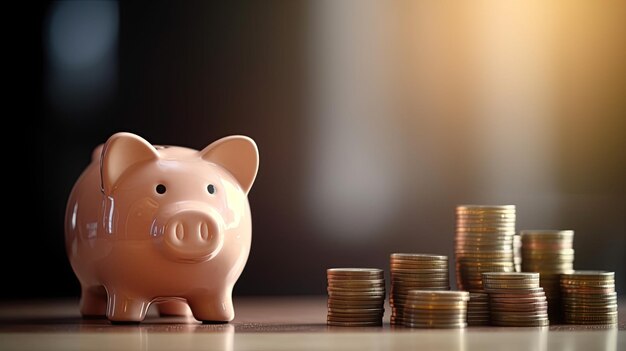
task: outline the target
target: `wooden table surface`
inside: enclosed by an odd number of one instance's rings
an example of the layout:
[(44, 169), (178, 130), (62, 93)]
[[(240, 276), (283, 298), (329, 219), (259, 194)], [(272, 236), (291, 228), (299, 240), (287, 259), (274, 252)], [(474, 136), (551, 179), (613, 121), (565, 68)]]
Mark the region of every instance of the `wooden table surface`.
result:
[(620, 299), (619, 326), (584, 326), (554, 325), (543, 328), (472, 327), (446, 330), (418, 329), (390, 326), (387, 311), (384, 327), (352, 328), (326, 326), (326, 297), (248, 297), (235, 299), (236, 318), (232, 323), (217, 325), (203, 325), (194, 320), (187, 320), (179, 318), (159, 318), (151, 311), (145, 321), (138, 325), (113, 326), (107, 320), (83, 320), (79, 317), (77, 300), (15, 302), (0, 302), (0, 350), (395, 350), (543, 350), (556, 349), (560, 350), (609, 351), (626, 350), (626, 299)]

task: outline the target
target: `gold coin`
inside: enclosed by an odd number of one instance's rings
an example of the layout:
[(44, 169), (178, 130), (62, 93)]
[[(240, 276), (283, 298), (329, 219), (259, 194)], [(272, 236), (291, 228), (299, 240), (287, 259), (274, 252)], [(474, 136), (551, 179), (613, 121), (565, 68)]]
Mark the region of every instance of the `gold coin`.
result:
[(381, 309), (383, 305), (382, 301), (378, 301), (375, 303), (370, 303), (348, 302), (341, 302), (333, 301), (327, 303), (327, 308), (338, 309)]
[(524, 237), (531, 238), (571, 238), (575, 235), (573, 230), (521, 230), (520, 234), (524, 240)]
[(345, 322), (331, 321), (327, 321), (328, 326), (347, 327), (362, 327), (381, 326), (382, 324), (382, 319), (381, 321), (363, 322)]
[(466, 319), (464, 313), (456, 316), (445, 317), (434, 315), (420, 315), (418, 314), (414, 315), (408, 314), (405, 310), (405, 314), (401, 317), (404, 323), (427, 323), (440, 324), (461, 323), (465, 323)]
[(366, 302), (383, 301), (386, 295), (382, 293), (370, 294), (349, 294), (327, 293), (328, 300), (334, 302), (336, 301), (340, 303), (343, 302), (354, 302), (356, 301), (366, 303)]
[(378, 285), (380, 286), (351, 286), (347, 287), (335, 286), (328, 286), (327, 289), (329, 291), (335, 291), (339, 292), (343, 291), (350, 292), (365, 292), (380, 291), (384, 291), (386, 286), (382, 285)]
[(490, 312), (487, 310), (479, 310), (473, 311), (467, 310), (467, 314), (466, 314), (468, 319), (473, 318), (477, 319), (480, 318), (489, 318)]
[(457, 205), (456, 208), (457, 212), (460, 211), (511, 211), (515, 212), (516, 206), (514, 205), (486, 205), (466, 204), (461, 205)]
[(457, 299), (461, 299), (465, 301), (469, 300), (469, 293), (466, 291), (414, 291), (409, 294), (417, 298), (429, 298), (432, 300), (440, 300)]
[(522, 250), (527, 252), (529, 251), (546, 253), (558, 251), (566, 249), (573, 249), (573, 242), (565, 243), (561, 242), (555, 243), (530, 243), (524, 242), (523, 245)]
[(392, 253), (390, 256), (391, 259), (415, 260), (420, 261), (448, 261), (448, 257), (444, 255), (421, 254), (419, 253)]
[(539, 287), (539, 284), (531, 284), (533, 285), (521, 286), (506, 286), (508, 285), (491, 286), (483, 285), (485, 291), (488, 293), (508, 292), (513, 291), (519, 291), (520, 293), (529, 289), (531, 289)]
[(333, 295), (328, 297), (328, 303), (339, 304), (352, 304), (357, 305), (355, 304), (363, 305), (372, 304), (370, 305), (382, 304), (384, 301), (384, 296), (368, 296), (364, 297), (360, 296), (339, 296)]
[(458, 323), (434, 323), (424, 322), (420, 323), (410, 322), (404, 322), (403, 325), (407, 327), (414, 328), (464, 328), (468, 325), (467, 324), (462, 322)]
[(523, 312), (523, 311), (527, 312), (532, 311), (543, 310), (547, 309), (548, 304), (546, 301), (538, 302), (522, 304), (515, 304), (493, 303), (490, 304), (490, 312), (509, 312), (516, 311)]
[(395, 295), (402, 294), (407, 294), (411, 291), (418, 290), (422, 290), (433, 291), (431, 290), (440, 291), (449, 291), (451, 286), (447, 285), (432, 285), (424, 284), (420, 286), (396, 286), (391, 288), (390, 293)]
[(573, 269), (573, 263), (556, 264), (551, 266), (543, 266), (539, 267), (531, 263), (524, 261), (522, 264), (523, 271), (538, 272), (544, 277), (551, 276), (556, 280), (560, 281), (560, 275), (562, 274), (571, 272)]
[(560, 283), (563, 286), (573, 288), (587, 288), (585, 287), (594, 288), (607, 288), (614, 287), (616, 281), (612, 280), (586, 280), (588, 281), (580, 280), (572, 280), (566, 279), (562, 277)]
[(438, 277), (434, 278), (430, 277), (415, 277), (405, 278), (405, 277), (394, 279), (392, 281), (392, 286), (401, 286), (403, 285), (408, 286), (429, 284), (442, 285), (448, 285), (449, 279), (446, 275), (445, 277)]
[(382, 319), (384, 315), (384, 311), (380, 311), (376, 313), (344, 313), (332, 311), (328, 311), (327, 319), (340, 320), (344, 319), (345, 320), (349, 319), (353, 321), (358, 320), (371, 320)]
[(457, 228), (456, 231), (457, 235), (466, 236), (482, 234), (482, 235), (501, 236), (509, 236), (511, 237), (515, 234), (515, 230), (513, 228), (506, 230), (499, 228)]
[(549, 322), (547, 318), (546, 319), (542, 319), (525, 321), (497, 321), (491, 320), (492, 325), (508, 327), (542, 327), (549, 326)]
[(384, 308), (380, 307), (381, 308), (347, 308), (329, 307), (328, 310), (331, 311), (331, 310), (336, 312), (343, 313), (371, 313), (384, 311)]
[(350, 275), (355, 274), (381, 274), (384, 272), (380, 269), (376, 268), (329, 268), (328, 270), (327, 268), (327, 273), (338, 274), (346, 274)]
[(457, 247), (461, 244), (474, 245), (507, 245), (511, 245), (511, 249), (513, 244), (512, 236), (502, 235), (485, 234), (477, 233), (457, 233), (454, 242)]
[(483, 277), (483, 284), (490, 287), (497, 288), (501, 286), (505, 289), (508, 285), (513, 288), (518, 287), (516, 288), (523, 287), (539, 287), (540, 279), (523, 279), (525, 280), (517, 279), (508, 280), (506, 279), (491, 279)]
[(607, 317), (613, 316), (617, 316), (618, 312), (617, 311), (603, 312), (589, 312), (569, 311), (565, 311), (565, 313), (566, 317), (580, 319), (603, 319)]
[(615, 276), (614, 272), (603, 271), (581, 270), (576, 270), (575, 272), (568, 274), (564, 274), (563, 277), (565, 279), (576, 280), (574, 279), (589, 280), (614, 280), (614, 276)]
[(575, 304), (592, 305), (598, 304), (599, 305), (603, 305), (617, 303), (617, 299), (614, 297), (605, 297), (593, 299), (587, 298), (578, 298), (566, 297), (562, 297), (562, 299), (561, 299), (563, 303)]
[(405, 285), (418, 284), (431, 283), (439, 285), (443, 284), (447, 284), (450, 279), (446, 273), (445, 275), (431, 276), (416, 275), (410, 276), (398, 276), (394, 277), (391, 281), (391, 286)]
[(405, 271), (411, 273), (411, 272), (434, 273), (446, 273), (449, 269), (447, 264), (415, 264), (394, 262), (392, 261), (389, 265), (391, 274), (397, 272), (401, 272)]
[(328, 285), (341, 286), (347, 287), (372, 286), (385, 286), (385, 279), (363, 280), (340, 280), (330, 279), (328, 281)]
[(489, 296), (488, 294), (484, 293), (471, 293), (469, 294), (470, 298), (470, 301), (485, 300), (487, 300)]
[(395, 278), (402, 277), (411, 278), (416, 277), (421, 278), (428, 277), (433, 278), (446, 277), (449, 275), (449, 271), (447, 269), (443, 270), (444, 269), (430, 270), (401, 270), (391, 269), (391, 279), (394, 280)]
[(515, 272), (508, 273), (504, 272), (483, 272), (483, 278), (491, 279), (520, 280), (535, 279), (539, 280), (539, 273), (529, 272), (525, 272), (521, 273)]
[(429, 290), (422, 288), (428, 286), (433, 286), (438, 288), (445, 287), (449, 286), (449, 278), (439, 278), (437, 279), (399, 279), (392, 282), (391, 287), (393, 290), (393, 287), (413, 287), (419, 290)]
[(615, 305), (600, 307), (597, 306), (589, 307), (577, 305), (571, 306), (573, 305), (563, 305), (563, 308), (566, 313), (601, 313), (616, 312), (617, 314), (618, 309), (616, 303)]
[(439, 275), (446, 274), (449, 272), (447, 265), (446, 267), (428, 267), (430, 268), (422, 267), (418, 267), (402, 266), (390, 264), (390, 270), (391, 276), (398, 274), (402, 275), (403, 274), (408, 274), (431, 275), (435, 276)]
[(356, 277), (361, 277), (365, 276), (367, 277), (371, 276), (382, 277), (384, 272), (380, 269), (374, 268), (331, 268), (327, 270), (327, 276), (342, 277), (342, 279), (348, 279)]
[(571, 320), (565, 319), (565, 323), (570, 324), (592, 325), (614, 325), (618, 323), (617, 317), (614, 317), (609, 319), (600, 321), (591, 321)]
[(491, 311), (491, 321), (524, 321), (544, 319), (548, 318), (547, 312), (534, 312), (528, 313), (529, 312), (520, 313), (512, 312), (506, 311), (508, 312), (503, 313), (496, 311)]

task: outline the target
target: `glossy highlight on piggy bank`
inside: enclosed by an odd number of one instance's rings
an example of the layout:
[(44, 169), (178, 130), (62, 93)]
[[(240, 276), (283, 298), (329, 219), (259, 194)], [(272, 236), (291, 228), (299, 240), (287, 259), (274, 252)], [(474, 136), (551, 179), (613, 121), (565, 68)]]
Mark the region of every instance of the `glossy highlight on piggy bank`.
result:
[(143, 320), (151, 303), (157, 303), (160, 314), (185, 315), (190, 311), (197, 320), (208, 322), (228, 322), (234, 318), (232, 290), (244, 267), (249, 254), (251, 241), (251, 216), (247, 195), (256, 177), (259, 161), (257, 147), (253, 140), (244, 136), (229, 136), (212, 143), (201, 151), (176, 146), (153, 146), (139, 136), (128, 133), (117, 133), (93, 152), (92, 161), (77, 181), (68, 200), (65, 223), (67, 255), (81, 285), (80, 312), (85, 317), (105, 316), (113, 322), (138, 322)]

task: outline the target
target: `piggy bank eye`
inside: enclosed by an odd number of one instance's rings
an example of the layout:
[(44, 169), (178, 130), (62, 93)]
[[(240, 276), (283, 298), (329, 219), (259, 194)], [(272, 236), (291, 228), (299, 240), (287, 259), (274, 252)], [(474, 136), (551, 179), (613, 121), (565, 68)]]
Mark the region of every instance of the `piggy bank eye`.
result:
[(159, 194), (164, 194), (166, 191), (166, 187), (162, 184), (158, 184), (156, 187), (156, 192)]
[(213, 184), (209, 184), (207, 187), (207, 192), (208, 190), (209, 194), (214, 194), (216, 191), (216, 189), (214, 185)]

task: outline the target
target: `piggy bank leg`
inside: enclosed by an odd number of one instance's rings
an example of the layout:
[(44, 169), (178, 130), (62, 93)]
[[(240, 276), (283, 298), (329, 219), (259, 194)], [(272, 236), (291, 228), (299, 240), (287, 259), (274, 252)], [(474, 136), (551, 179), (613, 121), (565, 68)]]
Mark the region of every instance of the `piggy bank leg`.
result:
[(85, 287), (83, 286), (81, 291), (80, 310), (81, 315), (86, 318), (95, 318), (104, 317), (106, 314), (107, 300), (107, 296), (106, 291), (103, 286)]
[(158, 311), (160, 316), (179, 316), (190, 317), (192, 316), (191, 311), (187, 303), (183, 301), (171, 300), (173, 301), (168, 301), (160, 303), (157, 306)]
[(140, 297), (131, 297), (127, 294), (116, 292), (111, 292), (108, 297), (106, 317), (113, 323), (137, 323), (143, 320), (145, 317), (150, 304), (150, 300)]
[(231, 289), (227, 289), (227, 291), (217, 293), (202, 295), (197, 295), (188, 299), (189, 305), (195, 318), (205, 323), (225, 323), (233, 320), (234, 316), (234, 309), (232, 301)]

